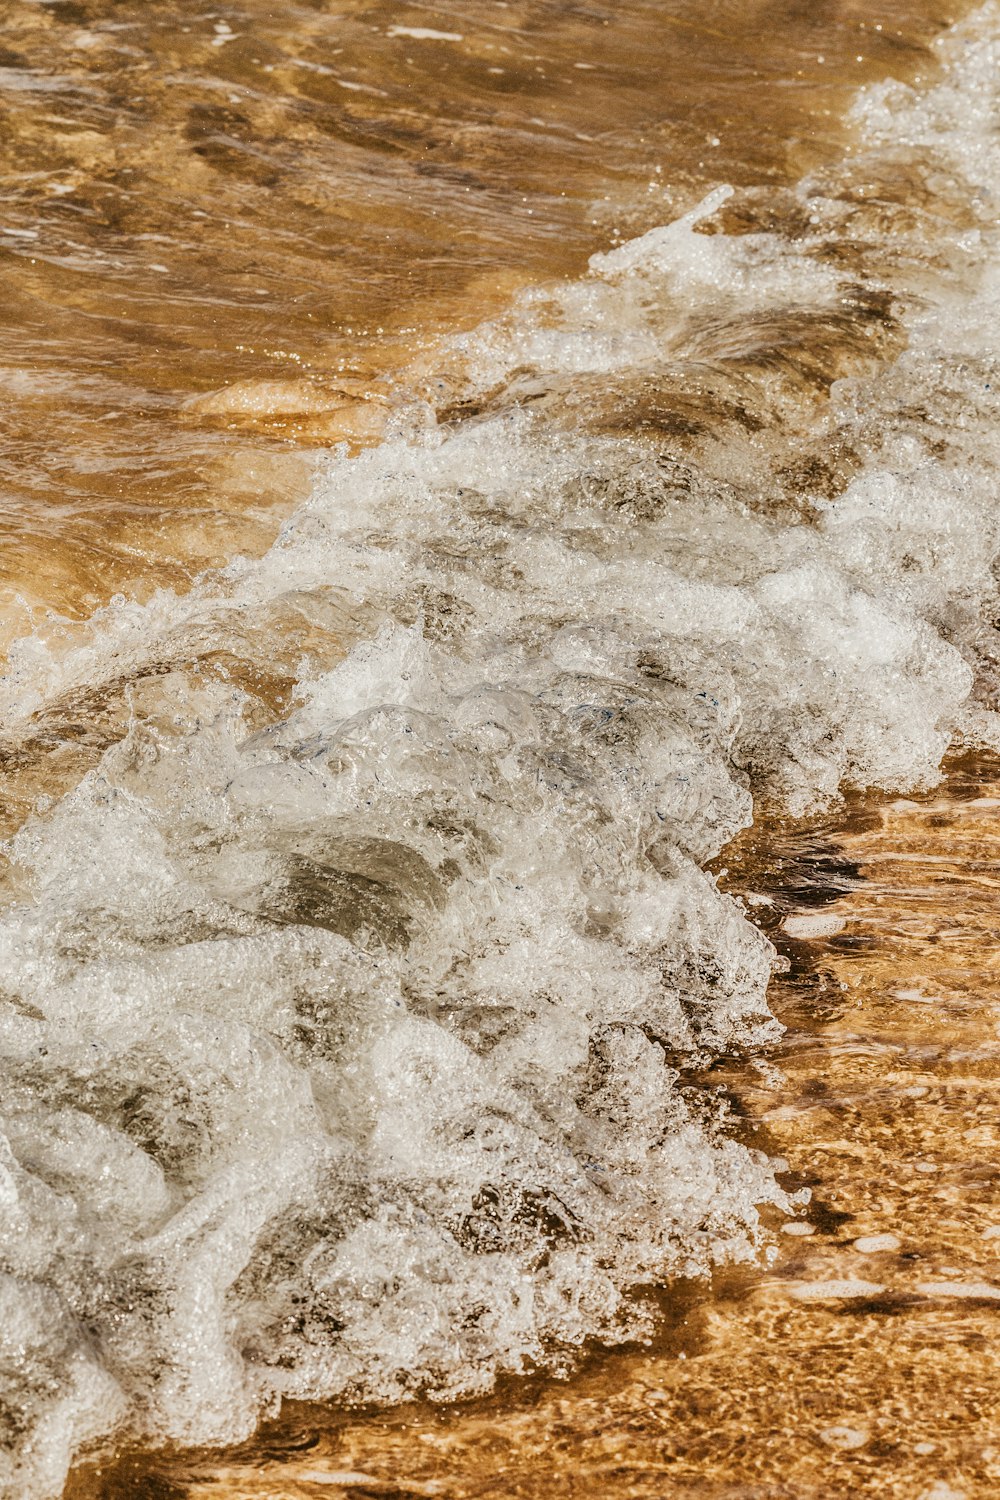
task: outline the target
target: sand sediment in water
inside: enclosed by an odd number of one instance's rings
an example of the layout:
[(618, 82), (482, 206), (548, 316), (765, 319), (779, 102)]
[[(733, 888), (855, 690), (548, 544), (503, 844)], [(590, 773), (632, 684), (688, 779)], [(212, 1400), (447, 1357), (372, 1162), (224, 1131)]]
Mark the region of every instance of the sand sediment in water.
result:
[(728, 886), (743, 895), (789, 959), (790, 969), (773, 984), (773, 1008), (788, 1028), (782, 1041), (755, 1065), (722, 1063), (691, 1085), (728, 1091), (743, 1138), (786, 1158), (785, 1185), (810, 1195), (796, 1216), (772, 1216), (769, 1261), (758, 1271), (722, 1275), (711, 1289), (691, 1284), (658, 1294), (664, 1323), (654, 1346), (594, 1354), (572, 1380), (530, 1379), (477, 1404), (443, 1409), (424, 1404), (384, 1416), (292, 1406), (251, 1443), (223, 1455), (144, 1456), (77, 1471), (68, 1500), (304, 1500), (315, 1495), (567, 1498), (817, 1500), (835, 1495), (976, 1500), (1000, 1490), (1000, 1350), (1000, 1172), (997, 1161), (1000, 1072), (1000, 924), (997, 917), (1000, 762), (955, 760), (939, 790), (917, 799), (857, 801), (822, 826), (760, 825), (728, 851)]
[(342, 439), (368, 442), (402, 398), (397, 373), (427, 342), (497, 311), (520, 285), (581, 271), (592, 249), (666, 221), (716, 182), (788, 184), (841, 148), (843, 111), (853, 89), (889, 74), (911, 77), (931, 70), (929, 42), (967, 6), (927, 0), (887, 0), (874, 21), (859, 0), (804, 7), (787, 0), (716, 6), (710, 21), (699, 4), (594, 6), (471, 3), (400, 7), (358, 0), (328, 10), (308, 4), (273, 7), (251, 0), (206, 13), (180, 0), (104, 7), (101, 3), (7, 4), (0, 55), (0, 247), (4, 276), (0, 489), (0, 648), (52, 610), (84, 618), (121, 588), (145, 597), (158, 585), (184, 587), (200, 569), (263, 549), (305, 484), (299, 454)]
[[(966, 1200), (924, 1227), (935, 1189), (983, 1192), (989, 1118), (951, 1109), (952, 1074), (982, 1080), (989, 991), (941, 979), (958, 930), (901, 881), (918, 859), (941, 876), (944, 806), (857, 807), (828, 827), (775, 824), (767, 805), (805, 812), (828, 805), (838, 786), (930, 786), (950, 737), (999, 745), (994, 388), (997, 14), (991, 6), (944, 40), (930, 88), (875, 87), (856, 105), (854, 146), (786, 192), (773, 143), (689, 216), (668, 226), (654, 182), (649, 233), (592, 258), (587, 274), (516, 298), (507, 315), (412, 362), (388, 384), (367, 352), (331, 376), (335, 345), (246, 343), (229, 365), (222, 336), (249, 308), (232, 265), (271, 265), (250, 218), (208, 228), (221, 276), (179, 282), (141, 192), (79, 202), (79, 181), (55, 183), (95, 236), (84, 327), (143, 347), (92, 407), (143, 455), (124, 510), (90, 424), (71, 467), (96, 478), (47, 515), (83, 555), (84, 593), (73, 595), (74, 549), (39, 536), (45, 561), (3, 684), (9, 708), (1, 1014), (12, 1146), (4, 1159), (5, 1487), (56, 1495), (74, 1455), (101, 1440), (188, 1444), (187, 1459), (148, 1456), (75, 1478), (77, 1494), (373, 1492), (662, 1494), (818, 1484), (832, 1465), (848, 1485), (935, 1484), (987, 1483), (986, 1437), (970, 1457), (943, 1444), (938, 1388), (976, 1390), (967, 1343), (935, 1364), (941, 1329), (994, 1308), (994, 1273), (941, 1228), (966, 1223)], [(291, 201), (260, 165), (304, 138), (215, 103), (190, 107), (175, 160), (187, 185), (251, 207)], [(100, 602), (82, 517), (126, 548), (143, 599), (172, 548), (179, 591), (26, 630), (51, 585), (68, 617)], [(583, 1339), (644, 1337), (643, 1298), (660, 1306), (658, 1342), (592, 1358), (572, 1381), (512, 1385), (479, 1404), (364, 1415), (347, 1402), (481, 1394), (500, 1373), (573, 1365)], [(366, 102), (350, 118), (353, 145), (413, 128), (378, 182), (454, 194), (474, 185), (425, 161), (425, 117)], [(246, 62), (236, 15), (180, 47), (161, 98), (153, 46), (146, 91), (168, 136), (191, 79), (244, 86), (204, 57)], [(212, 502), (221, 572), (184, 587), (204, 538), (196, 484), (156, 510), (146, 454), (162, 494), (208, 450), (236, 466), (252, 515), (223, 486)], [(729, 843), (730, 883), (795, 962), (771, 999), (791, 1030), (771, 1055), (767, 944), (698, 867)], [(380, 413), (392, 440), (324, 463), (309, 497), (261, 557), (304, 445), (378, 436)], [(154, 244), (167, 293), (125, 336), (103, 302)], [(465, 38), (364, 9), (387, 84), (391, 42), (456, 46)], [(675, 1279), (755, 1256), (761, 1203), (771, 1205), (774, 1262), (701, 1291)], [(343, 1403), (297, 1410), (222, 1461), (197, 1447), (234, 1441), (290, 1395)], [(429, 230), (410, 259), (437, 310), (438, 240)], [(71, 46), (118, 78), (96, 18)], [(643, 128), (623, 104), (623, 203)], [(822, 25), (843, 41), (868, 23), (835, 6)], [(386, 319), (375, 336), (410, 359), (413, 332)], [(289, 294), (293, 331), (333, 305)], [(771, 74), (808, 82), (779, 33)], [(61, 280), (63, 262), (17, 251), (33, 275)], [(740, 11), (748, 48), (760, 58), (763, 14)], [(366, 94), (356, 63), (322, 90)], [(476, 282), (450, 262), (453, 314)], [(55, 387), (11, 383), (41, 414)], [(722, 95), (757, 97), (727, 62)], [(58, 232), (47, 210), (18, 243)], [(110, 273), (100, 258), (117, 239), (129, 254)], [(608, 239), (646, 227), (640, 207)], [(734, 846), (754, 804), (761, 830)], [(160, 45), (176, 17), (152, 9)], [(177, 343), (150, 333), (177, 315)]]

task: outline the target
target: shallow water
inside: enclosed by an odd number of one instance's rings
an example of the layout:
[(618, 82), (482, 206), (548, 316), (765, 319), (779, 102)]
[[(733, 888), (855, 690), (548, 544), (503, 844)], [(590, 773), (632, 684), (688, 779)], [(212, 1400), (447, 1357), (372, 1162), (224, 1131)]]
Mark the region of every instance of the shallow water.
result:
[[(629, 10), (605, 56), (627, 98), (601, 94), (625, 141), (621, 173), (599, 165), (616, 224), (584, 266), (581, 189), (551, 210), (549, 245), (580, 256), (572, 276), (540, 282), (534, 229), (509, 233), (517, 290), (483, 304), (469, 261), (441, 261), (434, 234), (365, 262), (373, 305), (411, 265), (444, 325), (376, 324), (359, 385), (305, 368), (265, 379), (256, 343), (216, 378), (227, 314), (242, 321), (255, 288), (189, 269), (188, 292), (151, 267), (174, 342), (139, 337), (134, 362), (114, 354), (133, 326), (100, 299), (134, 279), (142, 241), (127, 216), (176, 171), (216, 224), (218, 262), (285, 274), (290, 331), (314, 311), (273, 223), (304, 147), (295, 109), (270, 135), (189, 102), (190, 70), (252, 66), (235, 16), (150, 31), (169, 60), (118, 103), (121, 133), (147, 97), (166, 124), (134, 190), (118, 173), (79, 253), (96, 257), (68, 369), (101, 357), (163, 403), (122, 400), (102, 427), (152, 462), (170, 511), (92, 507), (86, 483), (55, 508), (32, 502), (21, 571), (40, 591), (16, 607), (0, 694), (7, 789), (0, 941), (4, 1137), (0, 1142), (0, 1489), (15, 1495), (57, 1495), (75, 1455), (106, 1447), (187, 1450), (242, 1442), (283, 1401), (373, 1405), (483, 1398), (500, 1381), (571, 1372), (596, 1342), (647, 1347), (680, 1285), (760, 1264), (776, 1219), (803, 1207), (779, 1162), (781, 1118), (755, 1139), (733, 1117), (732, 1095), (778, 1042), (773, 945), (713, 871), (754, 819), (758, 842), (789, 818), (814, 820), (787, 851), (779, 886), (814, 907), (817, 828), (842, 793), (928, 792), (950, 747), (1000, 748), (1000, 523), (996, 513), (1000, 13), (989, 3), (910, 56), (911, 83), (874, 83), (799, 152), (793, 116), (827, 108), (825, 96), (790, 83), (815, 21), (744, 10), (735, 33), (765, 83), (784, 69), (791, 115), (724, 183), (678, 147), (670, 175), (635, 196), (650, 89), (637, 98), (635, 49), (667, 69), (661, 10)], [(67, 90), (83, 110), (119, 75), (98, 17), (64, 7), (15, 12), (57, 92), (59, 46), (92, 59), (99, 81)], [(376, 167), (361, 104), (350, 120), (372, 191), (395, 212), (457, 184), (424, 162), (425, 137)], [(74, 577), (83, 517), (142, 580), (112, 599)], [(391, 81), (393, 45), (465, 46), (407, 13), (355, 54)], [(177, 479), (175, 438), (210, 488), (218, 474), (197, 455), (224, 452), (243, 489), (218, 488), (208, 514)], [(366, 78), (302, 69), (330, 123)], [(672, 142), (688, 118), (703, 27), (681, 47)], [(15, 239), (18, 272), (69, 281), (30, 229)], [(539, 161), (509, 144), (490, 182), (523, 185)], [(825, 930), (837, 954), (836, 912), (790, 914), (789, 939)], [(746, 68), (726, 53), (717, 98), (753, 99)], [(144, 54), (122, 11), (130, 90)], [(851, 15), (830, 10), (822, 36), (854, 38)], [(100, 439), (73, 471), (108, 478)], [(824, 1025), (839, 1017), (818, 980), (808, 999)], [(339, 294), (362, 277), (315, 256)], [(494, 267), (501, 232), (487, 214), (477, 230)], [(853, 65), (841, 50), (833, 95), (845, 106)], [(222, 566), (194, 577), (210, 527)], [(555, 91), (572, 114), (591, 86)], [(798, 1272), (794, 1302), (821, 1315)], [(366, 209), (359, 244), (384, 224)]]
[[(916, 800), (860, 800), (825, 823), (753, 831), (730, 849), (727, 884), (747, 898), (791, 965), (772, 988), (772, 1007), (788, 1030), (754, 1065), (721, 1061), (701, 1082), (728, 1091), (741, 1134), (786, 1160), (782, 1181), (810, 1197), (794, 1215), (770, 1218), (765, 1262), (758, 1271), (717, 1275), (712, 1286), (677, 1286), (663, 1296), (663, 1324), (649, 1348), (593, 1353), (581, 1373), (566, 1381), (532, 1380), (465, 1408), (420, 1407), (388, 1418), (293, 1407), (249, 1446), (226, 1454), (124, 1461), (101, 1472), (83, 1471), (69, 1492), (74, 1500), (154, 1497), (358, 1495), (683, 1497), (687, 1496), (988, 1496), (1000, 1483), (996, 1318), (1000, 1294), (1000, 1171), (997, 1167), (1000, 990), (996, 887), (1000, 768), (994, 759), (954, 762), (942, 789)], [(786, 929), (820, 920), (824, 937), (790, 937)]]
[[(6, 0), (0, 44), (0, 242), (5, 292), (2, 312), (0, 510), (3, 541), (0, 644), (33, 625), (46, 607), (84, 618), (122, 587), (146, 596), (157, 583), (184, 584), (198, 569), (265, 546), (280, 515), (306, 483), (295, 452), (345, 436), (362, 439), (380, 429), (414, 348), (496, 311), (519, 284), (581, 271), (591, 250), (668, 219), (716, 181), (789, 183), (836, 148), (849, 89), (888, 73), (928, 68), (927, 43), (961, 7), (889, 0), (874, 19), (858, 0), (800, 6), (793, 0), (716, 5), (708, 18), (699, 4), (440, 3), (433, 6), (370, 3), (202, 6), (170, 0), (108, 6), (96, 0)], [(222, 388), (226, 400), (197, 403)]]

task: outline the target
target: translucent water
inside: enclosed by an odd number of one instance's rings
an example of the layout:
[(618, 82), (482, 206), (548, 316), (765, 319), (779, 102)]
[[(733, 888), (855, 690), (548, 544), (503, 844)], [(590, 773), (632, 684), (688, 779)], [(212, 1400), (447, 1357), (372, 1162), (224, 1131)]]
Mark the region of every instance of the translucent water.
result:
[(760, 808), (808, 814), (848, 787), (927, 787), (954, 737), (996, 746), (997, 460), (995, 425), (1000, 14), (992, 4), (947, 36), (933, 85), (874, 88), (858, 99), (856, 150), (791, 191), (713, 192), (698, 211), (593, 258), (587, 276), (522, 296), (507, 315), (427, 355), (404, 372), (383, 443), (356, 457), (334, 450), (269, 552), (143, 604), (118, 598), (82, 626), (56, 621), (15, 643), (1, 688), (10, 754), (26, 775), (87, 723), (86, 772), (60, 796), (44, 795), (12, 839), (0, 928), (4, 1141), (0, 1164), (4, 1483), (10, 1494), (56, 1494), (77, 1448), (117, 1432), (190, 1444), (237, 1438), (284, 1395), (396, 1401), (423, 1389), (449, 1397), (485, 1390), (500, 1372), (564, 1364), (587, 1337), (621, 1340), (648, 1330), (643, 1284), (754, 1256), (761, 1204), (789, 1205), (770, 1162), (733, 1139), (721, 1100), (686, 1081), (690, 1068), (774, 1038), (765, 995), (774, 951), (703, 867)]

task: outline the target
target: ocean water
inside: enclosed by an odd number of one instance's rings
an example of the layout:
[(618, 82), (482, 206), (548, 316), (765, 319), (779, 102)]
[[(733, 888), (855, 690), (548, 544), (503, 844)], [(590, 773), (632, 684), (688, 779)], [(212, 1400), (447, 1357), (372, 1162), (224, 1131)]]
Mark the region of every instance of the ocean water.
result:
[(38, 626), (49, 609), (83, 620), (119, 589), (146, 599), (155, 586), (185, 587), (200, 570), (270, 545), (277, 520), (307, 487), (300, 451), (376, 432), (393, 402), (399, 369), (433, 336), (475, 326), (522, 285), (581, 272), (592, 251), (676, 217), (718, 182), (787, 184), (838, 148), (843, 110), (853, 86), (930, 66), (928, 45), (948, 18), (936, 0), (885, 0), (875, 21), (862, 0), (717, 0), (710, 17), (698, 1), (445, 0), (401, 8), (384, 0), (289, 0), (278, 8), (257, 0), (202, 6), (183, 0), (4, 0), (0, 49), (0, 249), (4, 273), (0, 375), (0, 646)]
[[(175, 586), (124, 591), (91, 610), (29, 600), (0, 684), (11, 807), (0, 924), (3, 1141), (0, 1159), (0, 1484), (12, 1495), (58, 1495), (75, 1454), (99, 1442), (221, 1443), (241, 1438), (285, 1397), (378, 1403), (482, 1393), (501, 1375), (569, 1366), (585, 1341), (643, 1338), (653, 1315), (641, 1289), (762, 1254), (761, 1208), (791, 1208), (779, 1163), (742, 1143), (721, 1095), (692, 1080), (711, 1060), (755, 1053), (778, 1034), (766, 1000), (774, 949), (706, 867), (753, 818), (816, 814), (846, 789), (929, 788), (951, 743), (998, 749), (997, 212), (1000, 201), (1000, 11), (992, 3), (941, 31), (919, 76), (858, 91), (840, 145), (794, 178), (717, 179), (694, 207), (632, 235), (610, 235), (577, 273), (513, 290), (477, 325), (397, 350), (391, 388), (365, 386), (359, 435), (339, 418), (276, 535)], [(192, 415), (235, 426), (288, 409), (289, 396), (255, 374), (189, 396)], [(293, 396), (308, 417), (316, 382)], [(213, 21), (221, 52), (236, 27)]]

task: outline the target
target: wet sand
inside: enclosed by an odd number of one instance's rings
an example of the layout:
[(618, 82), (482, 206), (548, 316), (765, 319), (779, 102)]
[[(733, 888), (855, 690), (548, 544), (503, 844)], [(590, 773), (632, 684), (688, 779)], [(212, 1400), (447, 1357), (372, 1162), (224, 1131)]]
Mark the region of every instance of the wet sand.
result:
[(725, 884), (745, 897), (790, 963), (773, 984), (773, 1008), (787, 1028), (782, 1041), (756, 1064), (724, 1063), (689, 1082), (727, 1094), (737, 1135), (786, 1160), (785, 1186), (810, 1195), (796, 1216), (771, 1218), (759, 1270), (660, 1291), (661, 1333), (651, 1347), (593, 1352), (572, 1378), (513, 1382), (489, 1399), (450, 1409), (421, 1405), (382, 1415), (290, 1406), (251, 1443), (224, 1454), (130, 1456), (77, 1470), (67, 1500), (297, 1500), (312, 1496), (593, 1497), (627, 1500), (825, 1500), (831, 1496), (875, 1496), (903, 1500), (972, 1500), (1000, 1493), (1000, 1168), (997, 1163), (1000, 1062), (1000, 921), (997, 914), (1000, 763), (955, 758), (940, 789), (919, 799), (855, 800), (820, 826), (764, 821), (727, 851)]

